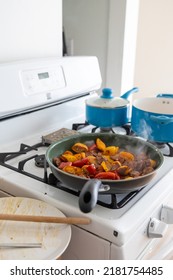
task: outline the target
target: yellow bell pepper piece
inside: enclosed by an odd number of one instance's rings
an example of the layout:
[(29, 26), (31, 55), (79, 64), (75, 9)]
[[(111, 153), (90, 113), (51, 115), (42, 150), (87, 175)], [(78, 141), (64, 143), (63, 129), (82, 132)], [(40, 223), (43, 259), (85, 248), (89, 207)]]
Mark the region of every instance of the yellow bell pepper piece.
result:
[(103, 155), (103, 157), (105, 160), (106, 161), (107, 161), (112, 164), (114, 164), (115, 161), (114, 160), (110, 158), (111, 157), (107, 155)]
[(111, 164), (108, 162), (103, 161), (101, 164), (101, 165), (105, 172), (109, 171), (111, 168)]
[(68, 150), (67, 149), (64, 153), (64, 154), (68, 154), (73, 155), (73, 152)]
[(72, 162), (76, 161), (76, 159), (75, 155), (67, 154), (63, 154), (61, 157), (62, 160), (65, 161)]
[(88, 159), (91, 164), (95, 164), (96, 162), (96, 157), (94, 156), (87, 156)]
[(156, 166), (156, 161), (151, 159), (150, 158), (151, 167), (155, 168)]
[(113, 156), (114, 155), (118, 152), (119, 148), (120, 147), (113, 146), (109, 146), (105, 148), (107, 149), (104, 150), (104, 154), (107, 155)]
[(71, 174), (77, 175), (81, 175), (83, 173), (81, 168), (73, 166), (66, 166), (63, 168), (63, 172), (64, 171)]
[(76, 159), (76, 160), (80, 160), (86, 157), (84, 152), (80, 153), (78, 153), (74, 155)]
[(101, 139), (97, 138), (96, 141), (96, 145), (99, 150), (104, 152), (106, 148), (106, 145), (105, 144)]
[(124, 158), (126, 160), (131, 160), (129, 161), (134, 160), (134, 155), (132, 153), (123, 151), (119, 153), (120, 157)]
[(87, 145), (86, 145), (82, 143), (76, 143), (72, 146), (72, 150), (77, 153), (86, 152), (88, 151), (88, 149)]

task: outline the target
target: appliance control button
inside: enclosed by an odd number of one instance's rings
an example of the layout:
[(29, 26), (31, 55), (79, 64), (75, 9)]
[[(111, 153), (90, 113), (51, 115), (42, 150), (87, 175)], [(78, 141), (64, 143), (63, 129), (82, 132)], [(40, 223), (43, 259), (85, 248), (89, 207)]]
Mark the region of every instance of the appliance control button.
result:
[(151, 238), (162, 238), (166, 231), (168, 226), (167, 224), (155, 218), (152, 218), (149, 223), (148, 228), (148, 237)]
[(161, 221), (168, 224), (173, 224), (173, 208), (167, 205), (163, 205), (162, 209), (161, 210)]

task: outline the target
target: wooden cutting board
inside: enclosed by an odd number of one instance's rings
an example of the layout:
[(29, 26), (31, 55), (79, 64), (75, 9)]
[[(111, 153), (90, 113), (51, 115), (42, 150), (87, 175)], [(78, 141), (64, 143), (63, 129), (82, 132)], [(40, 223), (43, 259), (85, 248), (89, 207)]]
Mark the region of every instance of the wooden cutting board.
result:
[[(66, 249), (67, 248), (71, 238), (71, 226), (66, 224), (44, 223), (31, 222), (11, 221), (0, 220), (0, 243), (25, 243), (23, 242), (32, 243), (42, 243), (42, 248), (0, 248), (0, 260), (46, 260), (55, 259), (59, 258)], [(34, 199), (29, 198), (15, 197), (6, 197), (4, 198), (0, 198), (0, 213), (13, 214), (33, 215), (46, 216), (51, 216), (66, 217), (63, 213), (55, 207), (52, 206), (42, 201)]]

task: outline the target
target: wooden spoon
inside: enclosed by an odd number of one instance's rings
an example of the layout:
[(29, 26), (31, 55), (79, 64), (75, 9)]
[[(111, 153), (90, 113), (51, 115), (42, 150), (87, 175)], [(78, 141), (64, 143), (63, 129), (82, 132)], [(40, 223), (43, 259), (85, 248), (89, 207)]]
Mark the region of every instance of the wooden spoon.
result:
[(72, 224), (89, 224), (91, 223), (91, 219), (84, 217), (61, 217), (43, 216), (23, 215), (11, 214), (0, 214), (0, 220), (4, 220), (19, 221), (36, 222), (51, 223), (55, 223)]

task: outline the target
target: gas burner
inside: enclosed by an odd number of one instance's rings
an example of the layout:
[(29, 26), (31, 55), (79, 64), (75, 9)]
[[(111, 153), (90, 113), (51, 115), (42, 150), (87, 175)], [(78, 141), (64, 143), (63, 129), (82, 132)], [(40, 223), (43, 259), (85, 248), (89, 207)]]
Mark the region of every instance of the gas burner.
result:
[(109, 128), (103, 127), (93, 127), (91, 131), (93, 133), (97, 132), (98, 133), (115, 133), (113, 129), (114, 128), (108, 127)]
[(91, 132), (94, 133), (111, 133), (123, 135), (127, 135), (127, 131), (125, 127), (114, 127), (110, 128), (112, 127), (108, 128), (99, 127), (96, 127), (92, 128)]
[(108, 127), (109, 128), (104, 127), (100, 127), (100, 132), (106, 133), (110, 132), (114, 133), (113, 129)]
[[(44, 168), (45, 166), (45, 155), (43, 154), (41, 155), (39, 155), (34, 158), (35, 160), (35, 164), (37, 167)], [(46, 165), (48, 168), (48, 164), (46, 161)]]
[(124, 125), (121, 127), (99, 127), (90, 125), (88, 122), (84, 122), (86, 123), (74, 123), (72, 126), (72, 130), (74, 130), (84, 132), (101, 133), (112, 133), (124, 135), (129, 135), (131, 129), (129, 124)]

